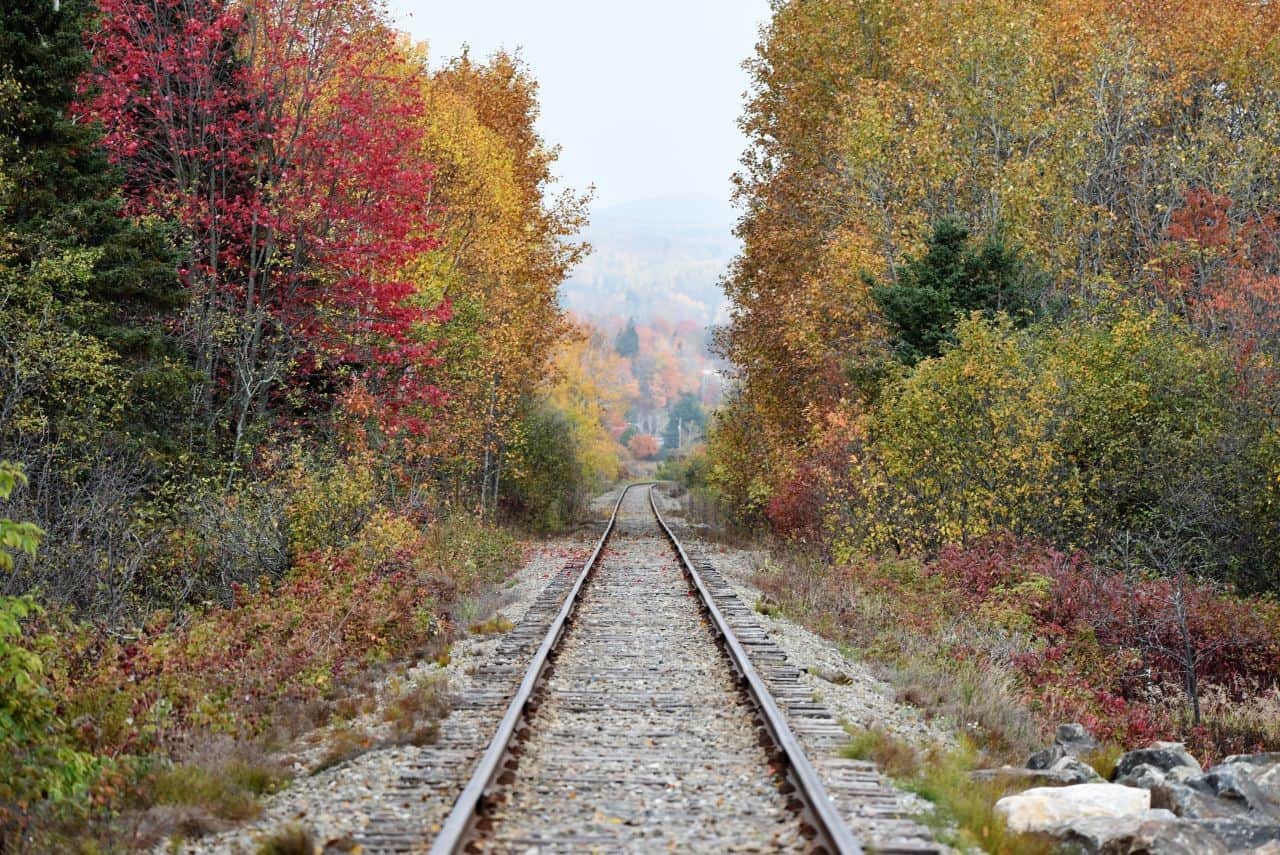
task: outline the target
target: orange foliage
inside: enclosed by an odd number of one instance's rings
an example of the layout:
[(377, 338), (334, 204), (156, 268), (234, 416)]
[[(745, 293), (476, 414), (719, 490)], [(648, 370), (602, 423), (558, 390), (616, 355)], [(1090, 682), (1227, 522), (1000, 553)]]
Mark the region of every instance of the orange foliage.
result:
[(660, 444), (657, 438), (648, 434), (635, 434), (628, 443), (628, 448), (634, 457), (643, 460), (654, 459), (660, 450)]

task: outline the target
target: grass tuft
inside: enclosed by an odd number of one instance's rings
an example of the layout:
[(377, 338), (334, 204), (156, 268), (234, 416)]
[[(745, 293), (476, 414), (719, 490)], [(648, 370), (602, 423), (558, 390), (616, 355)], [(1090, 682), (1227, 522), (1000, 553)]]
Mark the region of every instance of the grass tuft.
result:
[(1040, 837), (1012, 832), (994, 810), (997, 800), (1017, 790), (1016, 784), (997, 781), (975, 781), (971, 773), (980, 766), (978, 751), (966, 739), (955, 749), (933, 748), (925, 752), (882, 730), (861, 730), (852, 732), (850, 742), (843, 751), (846, 757), (873, 761), (901, 786), (931, 803), (933, 810), (921, 818), (934, 829), (940, 840), (965, 852), (977, 848), (996, 855), (1041, 855), (1058, 851), (1054, 842)]
[(354, 759), (381, 746), (378, 740), (364, 729), (347, 727), (336, 730), (330, 737), (326, 752), (309, 774), (316, 775)]
[(1079, 758), (1089, 765), (1105, 780), (1112, 780), (1118, 761), (1125, 752), (1123, 747), (1113, 743), (1106, 743)]
[(841, 751), (842, 755), (848, 758), (875, 762), (882, 772), (895, 779), (904, 779), (913, 778), (920, 772), (921, 758), (919, 752), (910, 744), (894, 737), (881, 729), (860, 730), (853, 733), (850, 743)]
[(756, 612), (771, 618), (779, 618), (783, 616), (783, 611), (780, 605), (765, 594), (757, 597), (754, 607)]
[(253, 818), (260, 812), (259, 797), (277, 791), (286, 778), (277, 770), (265, 766), (241, 761), (215, 767), (187, 764), (177, 766), (157, 774), (152, 785), (152, 797), (155, 804), (198, 808), (218, 818), (237, 821)]
[(474, 635), (495, 635), (504, 634), (510, 631), (514, 626), (512, 622), (504, 616), (500, 614), (485, 621), (478, 622), (471, 625), (470, 632)]
[(438, 721), (448, 714), (450, 705), (446, 679), (439, 675), (429, 675), (418, 679), (403, 688), (397, 696), (389, 702), (383, 712), (383, 719), (391, 724), (396, 742), (418, 745), (428, 744), (434, 741), (434, 734), (438, 732)]
[(299, 825), (290, 825), (271, 834), (260, 841), (256, 851), (256, 855), (315, 855), (317, 847), (314, 837), (309, 830)]

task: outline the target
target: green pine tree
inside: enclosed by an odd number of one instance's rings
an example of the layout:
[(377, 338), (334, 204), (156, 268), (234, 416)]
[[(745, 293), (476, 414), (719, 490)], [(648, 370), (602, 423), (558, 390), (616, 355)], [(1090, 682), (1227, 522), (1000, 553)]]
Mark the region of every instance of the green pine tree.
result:
[(956, 219), (939, 220), (926, 243), (926, 252), (919, 257), (907, 256), (895, 271), (896, 281), (884, 285), (870, 280), (873, 296), (889, 328), (895, 352), (903, 362), (912, 365), (924, 358), (937, 356), (945, 343), (952, 341), (957, 320), (975, 311), (991, 316), (1003, 311), (1018, 324), (1025, 324), (1037, 315), (1048, 278), (997, 230), (974, 242), (968, 228)]
[(615, 352), (622, 357), (629, 358), (639, 354), (639, 338), (634, 319), (629, 319), (625, 328), (617, 336), (615, 342)]
[[(92, 10), (85, 0), (64, 0), (56, 12), (52, 3), (35, 0), (0, 0), (0, 137), (0, 167), (11, 187), (0, 215), (0, 231), (7, 237), (2, 261), (6, 290), (21, 290), (41, 305), (45, 295), (60, 309), (58, 322), (79, 336), (87, 336), (105, 345), (122, 380), (119, 429), (156, 450), (173, 444), (181, 430), (182, 400), (193, 378), (164, 322), (182, 307), (184, 294), (176, 275), (178, 259), (175, 236), (167, 226), (124, 217), (120, 175), (99, 145), (100, 129), (72, 117), (77, 81), (90, 61), (81, 36)], [(71, 276), (43, 276), (40, 271), (54, 264), (72, 266), (89, 268)]]

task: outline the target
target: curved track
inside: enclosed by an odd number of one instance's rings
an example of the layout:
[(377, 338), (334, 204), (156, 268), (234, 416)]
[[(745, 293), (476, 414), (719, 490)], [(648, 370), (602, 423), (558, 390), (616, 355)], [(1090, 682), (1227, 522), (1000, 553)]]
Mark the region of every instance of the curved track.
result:
[(510, 702), (502, 722), (436, 838), (431, 852), (697, 851), (702, 852), (796, 851), (859, 852), (859, 845), (840, 818), (772, 696), (693, 563), (661, 517), (648, 487), (624, 490), (596, 550), (572, 586)]

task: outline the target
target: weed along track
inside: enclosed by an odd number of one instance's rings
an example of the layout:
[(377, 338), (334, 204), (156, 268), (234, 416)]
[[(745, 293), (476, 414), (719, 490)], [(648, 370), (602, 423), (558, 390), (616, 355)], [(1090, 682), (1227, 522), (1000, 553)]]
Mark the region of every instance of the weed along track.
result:
[[(546, 627), (525, 672), (502, 674), (511, 690), (476, 699), (475, 707), (492, 709), (505, 698), (505, 713), (491, 742), (469, 767), (471, 774), (446, 819), (413, 815), (412, 787), (441, 781), (444, 770), (407, 770), (401, 809), (374, 817), (362, 840), (366, 852), (421, 851), (430, 840), (432, 853), (486, 852), (859, 852), (865, 840), (881, 851), (938, 851), (921, 828), (900, 818), (899, 802), (887, 796), (876, 774), (865, 764), (828, 758), (823, 776), (836, 785), (830, 796), (801, 744), (828, 755), (844, 737), (839, 727), (795, 679), (797, 673), (709, 566), (700, 571), (658, 513), (651, 486), (625, 489), (592, 557), (577, 577), (554, 584), (539, 603), (544, 620), (527, 620), (512, 633), (513, 653), (534, 646), (535, 627)], [(869, 824), (856, 837), (841, 814)]]

